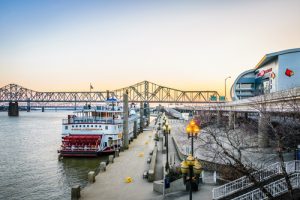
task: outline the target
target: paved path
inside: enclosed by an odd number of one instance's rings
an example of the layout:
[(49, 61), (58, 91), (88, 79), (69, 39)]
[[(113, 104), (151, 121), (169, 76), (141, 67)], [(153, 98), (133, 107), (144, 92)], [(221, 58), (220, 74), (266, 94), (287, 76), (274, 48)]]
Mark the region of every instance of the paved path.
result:
[[(149, 153), (154, 147), (154, 131), (145, 131), (141, 134), (130, 145), (129, 150), (120, 153), (120, 157), (116, 158), (114, 163), (108, 166), (106, 172), (98, 174), (96, 177), (96, 182), (83, 189), (81, 199), (88, 200), (110, 199), (117, 200), (129, 199), (134, 200), (151, 199), (155, 199), (159, 194), (153, 191), (153, 184), (148, 182), (146, 179), (142, 179), (143, 172), (149, 168), (149, 166), (146, 161), (148, 157)], [(133, 183), (125, 183), (125, 178), (129, 176), (133, 178)], [(140, 153), (144, 153), (143, 157), (138, 156)], [(153, 125), (152, 123), (149, 128), (152, 129)], [(148, 144), (144, 143), (148, 142)]]

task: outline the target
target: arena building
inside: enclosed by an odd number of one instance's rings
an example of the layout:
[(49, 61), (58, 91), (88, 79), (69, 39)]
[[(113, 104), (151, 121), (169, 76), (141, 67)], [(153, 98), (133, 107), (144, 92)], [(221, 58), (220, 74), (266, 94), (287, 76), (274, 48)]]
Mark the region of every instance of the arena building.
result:
[(300, 47), (295, 49), (290, 49), (268, 54), (265, 55), (256, 66), (254, 69), (247, 70), (239, 75), (234, 82), (231, 88), (231, 96), (232, 100), (236, 100), (243, 99), (264, 94), (288, 89), (296, 87), (300, 87)]

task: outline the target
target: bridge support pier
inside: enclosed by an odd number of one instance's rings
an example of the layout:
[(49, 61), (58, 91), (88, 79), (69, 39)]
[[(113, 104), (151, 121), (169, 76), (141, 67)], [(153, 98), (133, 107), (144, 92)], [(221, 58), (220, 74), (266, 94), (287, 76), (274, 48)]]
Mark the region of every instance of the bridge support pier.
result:
[(26, 108), (27, 112), (29, 112), (31, 111), (30, 100), (30, 99), (27, 99), (27, 110)]
[(244, 114), (244, 119), (246, 119), (247, 121), (248, 117), (248, 113), (246, 111)]
[(216, 119), (217, 123), (217, 126), (220, 127), (221, 125), (221, 121), (222, 115), (221, 111), (217, 111)]
[(229, 130), (234, 129), (235, 118), (235, 114), (232, 110), (231, 112), (230, 110), (229, 114), (228, 118), (229, 116), (228, 123), (228, 128), (231, 129)]
[(19, 116), (19, 111), (18, 102), (9, 102), (8, 112), (8, 116)]
[(144, 104), (142, 101), (140, 104), (140, 133), (144, 132), (143, 131), (144, 125)]
[(123, 133), (122, 138), (123, 136), (123, 147), (124, 149), (128, 149), (129, 142), (128, 133), (129, 135), (128, 122), (128, 117), (129, 113), (127, 112), (129, 112), (128, 107), (128, 92), (126, 91), (127, 92), (123, 94), (123, 113), (124, 117), (123, 124)]
[(268, 126), (269, 116), (263, 113), (261, 113), (259, 114), (258, 123), (258, 146), (261, 148), (265, 148), (269, 146), (268, 128)]

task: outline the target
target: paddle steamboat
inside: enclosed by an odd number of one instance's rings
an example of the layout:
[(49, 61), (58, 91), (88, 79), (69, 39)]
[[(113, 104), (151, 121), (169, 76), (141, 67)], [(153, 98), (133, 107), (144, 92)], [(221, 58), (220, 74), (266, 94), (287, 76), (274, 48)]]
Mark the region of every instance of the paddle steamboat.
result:
[[(63, 119), (62, 124), (62, 144), (60, 150), (59, 149), (60, 156), (67, 157), (94, 157), (104, 153), (111, 153), (122, 146), (123, 120), (123, 109), (118, 100), (114, 98), (110, 98), (102, 105), (92, 108), (89, 106), (84, 106), (83, 110), (75, 112), (73, 115), (68, 115), (68, 119)], [(134, 137), (133, 133), (134, 129), (134, 121), (137, 121), (137, 125), (139, 122), (139, 118), (136, 113), (135, 106), (131, 105), (129, 112), (128, 126), (129, 132), (128, 138), (130, 139)]]

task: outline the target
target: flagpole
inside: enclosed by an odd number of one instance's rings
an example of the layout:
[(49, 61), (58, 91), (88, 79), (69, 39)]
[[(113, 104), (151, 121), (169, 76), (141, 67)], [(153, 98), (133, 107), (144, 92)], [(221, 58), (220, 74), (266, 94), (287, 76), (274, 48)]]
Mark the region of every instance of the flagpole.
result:
[(90, 84), (90, 108), (91, 106), (91, 92), (92, 86), (90, 82)]

